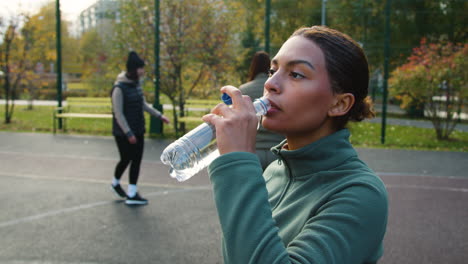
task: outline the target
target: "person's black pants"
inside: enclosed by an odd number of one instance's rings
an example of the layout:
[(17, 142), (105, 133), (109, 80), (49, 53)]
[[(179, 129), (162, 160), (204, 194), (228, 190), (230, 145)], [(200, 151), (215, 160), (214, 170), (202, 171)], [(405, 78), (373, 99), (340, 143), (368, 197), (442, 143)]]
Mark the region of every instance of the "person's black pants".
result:
[(137, 144), (130, 144), (126, 136), (115, 136), (115, 138), (120, 156), (120, 160), (116, 166), (114, 175), (116, 179), (120, 179), (128, 165), (130, 164), (129, 177), (129, 184), (137, 184), (144, 147), (144, 135), (136, 135), (137, 140)]

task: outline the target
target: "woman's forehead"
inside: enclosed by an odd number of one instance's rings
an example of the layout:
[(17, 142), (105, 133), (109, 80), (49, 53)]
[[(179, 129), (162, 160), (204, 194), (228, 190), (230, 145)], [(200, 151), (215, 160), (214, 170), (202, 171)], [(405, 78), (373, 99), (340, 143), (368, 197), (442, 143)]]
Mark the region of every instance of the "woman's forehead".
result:
[(276, 55), (272, 60), (273, 61), (278, 64), (287, 63), (292, 60), (304, 60), (314, 64), (322, 64), (324, 61), (323, 53), (319, 47), (313, 41), (301, 36), (295, 36), (288, 39), (282, 46)]

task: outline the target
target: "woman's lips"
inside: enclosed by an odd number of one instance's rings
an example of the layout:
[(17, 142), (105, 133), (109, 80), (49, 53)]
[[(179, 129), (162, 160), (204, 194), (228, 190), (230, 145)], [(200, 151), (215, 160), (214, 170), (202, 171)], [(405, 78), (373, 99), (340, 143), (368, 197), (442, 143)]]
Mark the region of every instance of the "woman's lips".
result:
[(278, 109), (274, 108), (270, 108), (267, 113), (266, 115), (268, 116), (274, 114), (276, 112), (278, 112)]
[(269, 99), (271, 107), (270, 108), (267, 113), (267, 115), (272, 114), (276, 112), (280, 111), (280, 109), (276, 104), (276, 103), (270, 100)]

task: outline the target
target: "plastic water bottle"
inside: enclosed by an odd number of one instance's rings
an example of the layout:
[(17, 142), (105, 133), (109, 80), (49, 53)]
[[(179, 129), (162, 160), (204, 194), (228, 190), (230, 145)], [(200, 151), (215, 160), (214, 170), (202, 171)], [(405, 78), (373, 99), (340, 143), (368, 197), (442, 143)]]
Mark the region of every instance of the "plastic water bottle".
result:
[[(219, 153), (216, 142), (216, 134), (215, 127), (208, 123), (203, 123), (180, 138), (165, 148), (160, 158), (163, 163), (171, 166), (170, 171), (171, 177), (176, 179), (181, 182), (188, 179), (210, 164), (213, 160), (219, 156)], [(267, 98), (262, 97), (253, 102), (257, 116), (265, 115), (270, 107), (270, 103)], [(231, 98), (227, 94), (223, 94), (222, 100), (227, 104), (232, 104)]]

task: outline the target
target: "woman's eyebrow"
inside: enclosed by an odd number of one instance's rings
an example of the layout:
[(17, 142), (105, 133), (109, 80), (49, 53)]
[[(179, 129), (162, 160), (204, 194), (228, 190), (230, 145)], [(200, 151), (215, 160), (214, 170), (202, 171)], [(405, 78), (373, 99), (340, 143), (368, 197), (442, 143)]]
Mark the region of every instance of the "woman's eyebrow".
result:
[(294, 61), (289, 61), (287, 64), (287, 66), (293, 66), (297, 64), (305, 64), (311, 68), (311, 69), (315, 71), (316, 70), (314, 66), (309, 62), (305, 60), (292, 60)]
[[(305, 60), (293, 60), (291, 61), (290, 61), (286, 64), (288, 67), (293, 66), (299, 64), (305, 64), (313, 70), (315, 71), (316, 70), (314, 66), (309, 62)], [(271, 62), (272, 65), (278, 65), (278, 61), (275, 59), (274, 58)]]

